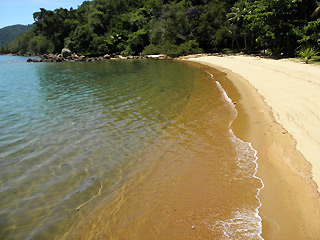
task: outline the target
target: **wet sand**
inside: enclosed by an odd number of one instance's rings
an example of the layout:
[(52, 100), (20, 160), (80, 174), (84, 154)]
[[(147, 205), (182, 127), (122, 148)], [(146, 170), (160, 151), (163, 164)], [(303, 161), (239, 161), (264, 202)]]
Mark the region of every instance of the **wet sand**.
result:
[(203, 67), (215, 77), (220, 79), (220, 83), (230, 97), (236, 104), (236, 108), (239, 113), (232, 126), (234, 133), (241, 139), (252, 143), (253, 147), (258, 151), (258, 171), (257, 176), (263, 180), (264, 186), (259, 196), (261, 202), (260, 215), (262, 219), (262, 238), (267, 239), (319, 239), (320, 233), (320, 199), (318, 189), (320, 185), (320, 163), (318, 155), (320, 140), (319, 134), (320, 118), (319, 102), (320, 82), (320, 68), (316, 66), (311, 66), (283, 60), (273, 60), (241, 56), (231, 56), (221, 57), (212, 56), (190, 59), (188, 61), (200, 63), (215, 69)]
[[(236, 112), (232, 103), (226, 100), (224, 94), (207, 72), (194, 68), (194, 83), (186, 105), (172, 121), (164, 129), (147, 152), (141, 154), (119, 186), (106, 198), (97, 198), (94, 205), (88, 205), (79, 211), (81, 221), (75, 222), (75, 225), (62, 239), (192, 239), (260, 239), (261, 227), (261, 218), (256, 214), (261, 203), (256, 197), (262, 186), (261, 180), (255, 177), (256, 171), (256, 159), (255, 151), (244, 142), (236, 138), (230, 130), (230, 125), (236, 116)], [(218, 71), (209, 70), (213, 75), (217, 75)], [(200, 64), (195, 64), (198, 69)]]

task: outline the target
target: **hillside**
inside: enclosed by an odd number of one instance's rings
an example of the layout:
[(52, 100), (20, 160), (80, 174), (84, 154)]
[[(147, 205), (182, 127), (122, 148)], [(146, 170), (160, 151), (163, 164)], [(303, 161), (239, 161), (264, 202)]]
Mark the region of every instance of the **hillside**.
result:
[(31, 30), (17, 38), (0, 52), (21, 54), (28, 53), (59, 53), (65, 47), (81, 55), (95, 55), (114, 54), (130, 55), (166, 53), (171, 56), (185, 55), (192, 53), (224, 51), (228, 49), (250, 53), (257, 53), (262, 52), (276, 56), (293, 56), (303, 45), (320, 47), (320, 13), (320, 8), (315, 0), (296, 1), (288, 0), (227, 0), (223, 1), (215, 0), (93, 0), (86, 1), (76, 9), (66, 9), (60, 8), (53, 11), (42, 8), (33, 14), (35, 21)]
[(0, 47), (2, 47), (10, 43), (18, 36), (26, 32), (31, 29), (32, 25), (15, 25), (6, 27), (0, 29)]

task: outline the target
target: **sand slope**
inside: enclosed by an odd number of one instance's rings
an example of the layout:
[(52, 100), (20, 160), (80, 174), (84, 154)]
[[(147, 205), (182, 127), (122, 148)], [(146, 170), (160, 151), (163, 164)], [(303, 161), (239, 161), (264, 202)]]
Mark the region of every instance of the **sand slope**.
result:
[(226, 56), (222, 57), (216, 56), (210, 56), (206, 57), (188, 59), (196, 62), (213, 64), (230, 70), (240, 75), (253, 85), (261, 95), (265, 98), (265, 102), (271, 107), (275, 120), (285, 128), (293, 137), (297, 143), (297, 148), (312, 165), (313, 180), (317, 183), (319, 191), (320, 181), (320, 81), (320, 67), (316, 66), (293, 62), (288, 60), (280, 60), (264, 59), (256, 57), (238, 56)]

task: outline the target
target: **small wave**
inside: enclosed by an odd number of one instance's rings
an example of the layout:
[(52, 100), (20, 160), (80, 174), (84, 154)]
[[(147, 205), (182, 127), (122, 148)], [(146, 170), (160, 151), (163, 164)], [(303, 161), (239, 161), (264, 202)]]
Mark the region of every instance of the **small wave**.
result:
[[(261, 187), (257, 189), (255, 197), (258, 201), (259, 205), (256, 208), (253, 214), (251, 214), (247, 211), (243, 210), (235, 212), (233, 218), (228, 219), (224, 221), (220, 221), (216, 222), (216, 226), (220, 226), (223, 230), (224, 236), (228, 239), (234, 239), (234, 230), (238, 234), (242, 235), (245, 239), (253, 239), (257, 235), (260, 239), (264, 239), (261, 237), (262, 231), (262, 219), (259, 214), (259, 210), (262, 204), (259, 198), (260, 191), (264, 188), (264, 184), (261, 178), (256, 176), (258, 168), (257, 159), (258, 161), (257, 152), (253, 147), (251, 143), (243, 141), (237, 137), (234, 133), (231, 128), (233, 121), (230, 121), (229, 127), (233, 142), (241, 143), (236, 146), (237, 152), (241, 152), (241, 155), (238, 156), (238, 165), (240, 169), (244, 167), (248, 168), (247, 158), (243, 159), (243, 153), (246, 151), (253, 152), (253, 163), (256, 165), (250, 177), (257, 179), (261, 183)], [(234, 106), (233, 102), (227, 94), (219, 82), (215, 80), (213, 74), (207, 72), (215, 82), (226, 100), (235, 111), (235, 118), (237, 117), (238, 113)], [(242, 229), (243, 223), (246, 227), (246, 229)], [(250, 169), (246, 169), (246, 172), (250, 172)], [(248, 152), (244, 155), (244, 156), (248, 156)]]

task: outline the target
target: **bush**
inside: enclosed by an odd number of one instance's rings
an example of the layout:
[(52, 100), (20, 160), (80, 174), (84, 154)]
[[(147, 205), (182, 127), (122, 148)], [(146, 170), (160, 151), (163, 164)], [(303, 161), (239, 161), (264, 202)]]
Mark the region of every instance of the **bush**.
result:
[(309, 44), (306, 44), (305, 46), (304, 44), (298, 52), (298, 55), (308, 64), (313, 58), (314, 57), (319, 54), (319, 52), (316, 47), (313, 46)]

